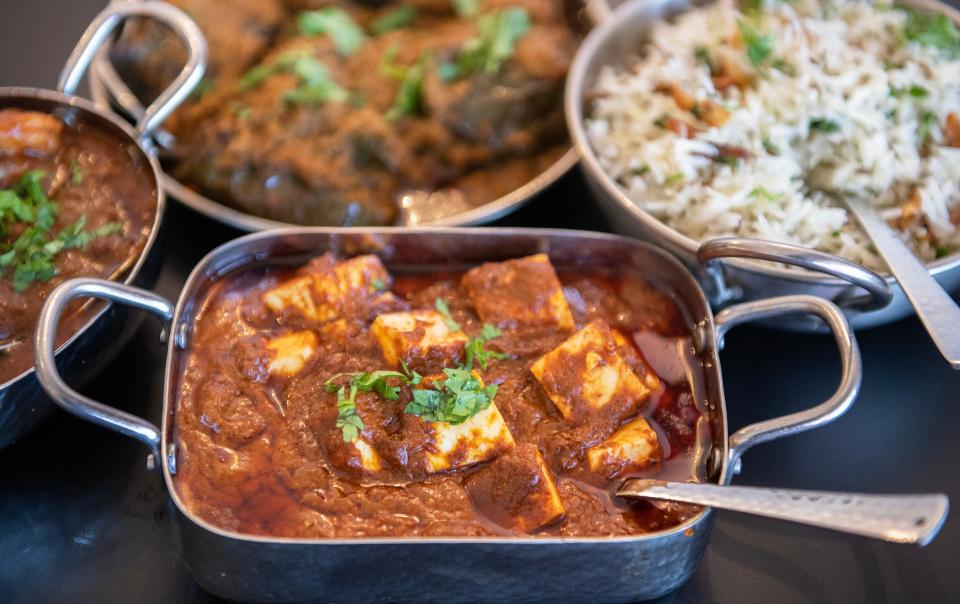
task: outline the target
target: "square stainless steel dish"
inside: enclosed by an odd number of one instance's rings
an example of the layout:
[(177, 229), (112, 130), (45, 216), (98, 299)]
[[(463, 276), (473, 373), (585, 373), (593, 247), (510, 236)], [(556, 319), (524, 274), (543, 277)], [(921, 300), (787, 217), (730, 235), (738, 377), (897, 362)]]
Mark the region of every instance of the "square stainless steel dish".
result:
[[(177, 396), (184, 377), (181, 371), (207, 292), (224, 279), (252, 266), (297, 265), (328, 251), (344, 257), (376, 253), (388, 270), (448, 271), (540, 253), (546, 254), (558, 270), (585, 270), (637, 275), (674, 300), (681, 309), (691, 352), (703, 374), (703, 385), (696, 393), (713, 435), (696, 454), (707, 481), (727, 484), (743, 452), (752, 445), (829, 423), (851, 405), (860, 384), (860, 360), (854, 337), (839, 310), (829, 302), (809, 296), (790, 296), (732, 306), (715, 317), (695, 278), (674, 258), (644, 243), (617, 236), (573, 231), (526, 229), (311, 229), (280, 230), (243, 237), (215, 249), (195, 267), (176, 305), (150, 292), (99, 280), (73, 280), (60, 287), (47, 303), (37, 335), (39, 378), (51, 397), (68, 411), (135, 438), (148, 445), (169, 490), (185, 562), (196, 581), (207, 591), (225, 598), (250, 601), (471, 600), (496, 601), (633, 601), (660, 596), (678, 587), (693, 573), (704, 551), (712, 521), (711, 509), (702, 509), (686, 521), (665, 530), (625, 537), (545, 537), (296, 539), (244, 534), (219, 528), (193, 514), (178, 493)], [(737, 324), (792, 313), (817, 315), (831, 328), (840, 350), (843, 369), (840, 387), (832, 397), (804, 412), (755, 424), (728, 435), (718, 352), (725, 332)], [(50, 345), (60, 311), (73, 298), (93, 296), (147, 310), (162, 319), (169, 334), (162, 427), (88, 399), (69, 388), (57, 374)]]

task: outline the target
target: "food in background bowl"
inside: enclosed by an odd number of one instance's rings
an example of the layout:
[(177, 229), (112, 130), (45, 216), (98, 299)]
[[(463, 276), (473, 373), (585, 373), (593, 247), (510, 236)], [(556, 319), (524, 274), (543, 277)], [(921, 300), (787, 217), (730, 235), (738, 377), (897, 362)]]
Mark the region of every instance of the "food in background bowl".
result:
[[(158, 201), (150, 166), (141, 157), (136, 146), (117, 135), (80, 120), (67, 123), (53, 114), (6, 107), (0, 110), (0, 385), (33, 366), (33, 334), (40, 310), (48, 293), (65, 279), (84, 276), (101, 277), (119, 276), (131, 268), (140, 256), (152, 229)], [(65, 323), (68, 336), (89, 318), (88, 307), (76, 307)]]
[(797, 243), (835, 253), (876, 269), (884, 266), (864, 233), (837, 202), (838, 196), (856, 196), (874, 204), (924, 261), (954, 253), (960, 246), (960, 66), (960, 36), (949, 18), (883, 3), (862, 1), (717, 3), (683, 13), (672, 22), (656, 23), (641, 57), (624, 68), (605, 67), (591, 92), (586, 130), (599, 162), (639, 207), (695, 241), (733, 234)]
[[(519, 188), (555, 163), (568, 148), (561, 106), (563, 83), (577, 43), (560, 3), (553, 0), (509, 0), (285, 3), (280, 0), (249, 0), (227, 3), (216, 0), (176, 0), (197, 22), (209, 37), (211, 57), (207, 80), (167, 126), (177, 139), (166, 167), (172, 175), (200, 193), (256, 216), (303, 225), (380, 225), (402, 221), (404, 213), (425, 217), (455, 214), (488, 203)], [(149, 98), (168, 80), (182, 53), (160, 26), (148, 24), (127, 30), (111, 52), (121, 74), (141, 98)]]

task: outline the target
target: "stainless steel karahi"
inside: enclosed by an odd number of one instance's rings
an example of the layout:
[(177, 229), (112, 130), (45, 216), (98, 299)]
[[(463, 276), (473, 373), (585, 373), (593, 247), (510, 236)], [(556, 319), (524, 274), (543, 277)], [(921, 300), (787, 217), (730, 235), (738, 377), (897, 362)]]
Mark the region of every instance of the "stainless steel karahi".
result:
[[(552, 185), (575, 165), (578, 159), (573, 149), (569, 150), (533, 179), (507, 194), (476, 207), (447, 214), (430, 211), (420, 215), (414, 212), (402, 213), (401, 223), (406, 226), (461, 226), (485, 224), (517, 210)], [(226, 205), (197, 192), (165, 172), (161, 177), (164, 187), (174, 199), (208, 217), (243, 231), (251, 232), (295, 225), (253, 215)], [(123, 113), (138, 118), (143, 110), (141, 103), (111, 65), (109, 58), (109, 48), (105, 47), (95, 59), (91, 71), (90, 83), (92, 96), (98, 103), (115, 106)], [(572, 19), (586, 28), (608, 10), (605, 0), (563, 0)], [(161, 145), (173, 146), (175, 142), (171, 136), (160, 133), (157, 138)], [(143, 0), (121, 0), (122, 2), (135, 4)]]
[[(707, 408), (714, 439), (697, 454), (710, 481), (726, 485), (737, 471), (741, 455), (753, 445), (824, 425), (842, 415), (854, 401), (861, 379), (861, 362), (854, 336), (840, 310), (829, 301), (810, 296), (790, 296), (732, 306), (714, 317), (700, 285), (678, 261), (652, 246), (620, 236), (572, 231), (528, 229), (356, 229), (300, 228), (248, 235), (215, 249), (194, 268), (176, 304), (150, 292), (102, 280), (80, 279), (65, 282), (47, 300), (37, 334), (37, 361), (41, 383), (53, 399), (69, 412), (134, 438), (147, 445), (169, 491), (185, 563), (196, 581), (209, 592), (230, 599), (253, 601), (463, 601), (631, 601), (656, 597), (675, 589), (693, 573), (705, 549), (713, 516), (709, 508), (675, 528), (641, 536), (608, 538), (469, 538), (286, 539), (245, 535), (218, 528), (194, 516), (179, 497), (173, 483), (178, 463), (175, 408), (185, 351), (189, 349), (194, 323), (208, 287), (239, 269), (268, 263), (294, 264), (330, 250), (346, 256), (376, 252), (388, 269), (447, 270), (543, 252), (560, 268), (637, 273), (675, 298), (693, 335), (690, 344), (703, 367), (704, 385), (695, 395)], [(816, 316), (830, 328), (840, 351), (842, 370), (839, 388), (829, 399), (807, 410), (748, 426), (729, 436), (718, 354), (727, 330), (744, 322), (799, 313)], [(56, 371), (51, 343), (61, 311), (72, 299), (98, 297), (155, 314), (168, 337), (162, 426), (94, 401), (70, 389)]]
[[(854, 328), (864, 328), (887, 323), (909, 315), (914, 311), (897, 282), (890, 276), (881, 277), (855, 264), (824, 253), (796, 246), (776, 245), (756, 240), (715, 240), (703, 246), (659, 221), (632, 202), (615, 180), (605, 173), (590, 145), (584, 126), (587, 95), (602, 67), (623, 65), (639, 55), (653, 25), (704, 3), (687, 0), (629, 0), (610, 12), (590, 33), (581, 45), (568, 76), (565, 103), (568, 127), (589, 185), (617, 231), (645, 239), (674, 253), (690, 268), (704, 261), (726, 258), (703, 276), (713, 303), (721, 306), (731, 302), (802, 293), (823, 297), (840, 304)], [(960, 252), (927, 264), (931, 273), (948, 292), (960, 289)], [(935, 0), (907, 0), (904, 4), (926, 11), (941, 12), (960, 24), (960, 12)], [(811, 269), (800, 271), (777, 264), (756, 262), (757, 258)], [(862, 285), (870, 284), (871, 300), (864, 300)], [(803, 325), (788, 323), (780, 326), (804, 329)]]
[[(160, 185), (160, 168), (150, 141), (152, 133), (189, 93), (202, 76), (206, 50), (205, 43), (199, 31), (181, 11), (161, 2), (149, 2), (134, 6), (112, 7), (102, 12), (87, 29), (69, 58), (60, 77), (56, 91), (22, 87), (0, 88), (0, 108), (13, 107), (52, 113), (67, 121), (81, 120), (113, 133), (137, 147), (142, 161), (151, 168), (148, 175), (156, 192), (157, 203), (154, 221), (143, 250), (133, 266), (120, 277), (125, 284), (151, 285), (159, 269), (155, 244), (160, 230), (165, 204), (165, 195)], [(82, 77), (98, 48), (116, 27), (130, 16), (156, 19), (177, 29), (190, 50), (190, 59), (172, 85), (147, 108), (142, 119), (133, 127), (106, 110), (75, 94)], [(118, 349), (116, 345), (137, 326), (128, 310), (106, 305), (94, 313), (86, 323), (59, 348), (57, 357), (65, 374), (79, 380), (91, 377)], [(32, 368), (0, 385), (0, 448), (10, 444), (44, 418), (53, 406), (43, 392)]]

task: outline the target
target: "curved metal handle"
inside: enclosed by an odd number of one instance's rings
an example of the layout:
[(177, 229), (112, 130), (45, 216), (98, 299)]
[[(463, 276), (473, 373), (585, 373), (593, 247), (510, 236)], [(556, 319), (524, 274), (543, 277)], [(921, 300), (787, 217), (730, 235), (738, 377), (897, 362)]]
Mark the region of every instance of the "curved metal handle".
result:
[(792, 313), (804, 313), (816, 315), (825, 322), (834, 336), (840, 353), (842, 369), (840, 383), (833, 395), (821, 404), (803, 411), (749, 425), (739, 430), (730, 437), (728, 467), (733, 467), (744, 452), (754, 445), (821, 426), (831, 422), (846, 412), (856, 398), (862, 379), (862, 370), (860, 354), (854, 334), (842, 312), (836, 305), (824, 299), (808, 295), (779, 297), (736, 305), (717, 313), (715, 320), (718, 345), (722, 345), (725, 334), (733, 327), (747, 322), (766, 319)]
[(188, 57), (186, 63), (172, 83), (140, 115), (136, 127), (141, 138), (148, 138), (189, 95), (203, 77), (207, 58), (207, 48), (205, 38), (197, 25), (184, 12), (164, 2), (148, 1), (149, 2), (111, 5), (97, 16), (84, 33), (68, 59), (58, 81), (58, 90), (68, 94), (74, 94), (87, 68), (100, 48), (119, 24), (132, 17), (150, 17), (171, 28), (183, 41), (187, 47)]
[(701, 245), (697, 252), (697, 257), (715, 283), (717, 291), (723, 291), (722, 275), (715, 267), (718, 260), (725, 258), (742, 258), (773, 261), (827, 274), (847, 281), (869, 293), (871, 299), (865, 306), (860, 298), (853, 298), (840, 302), (844, 306), (856, 306), (865, 310), (885, 307), (892, 300), (893, 292), (888, 281), (875, 272), (856, 263), (825, 252), (796, 245), (757, 239), (729, 237), (709, 240)]
[(618, 492), (620, 496), (640, 497), (696, 504), (768, 517), (900, 543), (926, 545), (936, 536), (945, 521), (949, 507), (948, 496), (940, 494), (898, 495), (875, 495), (774, 489), (633, 479), (626, 481)]
[(134, 438), (148, 445), (158, 460), (161, 437), (160, 430), (151, 422), (95, 401), (79, 393), (68, 386), (59, 373), (55, 360), (56, 336), (59, 320), (67, 305), (74, 299), (80, 297), (93, 297), (124, 304), (153, 313), (168, 327), (173, 318), (174, 308), (169, 301), (151, 292), (105, 280), (85, 278), (68, 280), (56, 288), (48, 297), (42, 309), (35, 337), (35, 364), (38, 380), (52, 400), (65, 410), (79, 417)]

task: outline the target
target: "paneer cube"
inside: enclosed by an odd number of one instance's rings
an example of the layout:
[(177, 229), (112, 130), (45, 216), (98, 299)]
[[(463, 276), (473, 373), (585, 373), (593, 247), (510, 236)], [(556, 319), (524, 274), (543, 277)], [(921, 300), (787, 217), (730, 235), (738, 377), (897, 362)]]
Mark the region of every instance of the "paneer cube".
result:
[(308, 269), (317, 268), (278, 284), (263, 294), (263, 301), (269, 309), (278, 314), (291, 313), (298, 314), (311, 321), (324, 322), (343, 317), (351, 317), (364, 314), (385, 293), (381, 291), (389, 286), (390, 276), (376, 255), (366, 255), (335, 263), (331, 266), (327, 263), (308, 264)]
[(361, 467), (368, 472), (378, 472), (382, 467), (382, 461), (380, 456), (372, 446), (361, 437), (359, 437), (350, 444), (355, 448)]
[(619, 353), (611, 328), (601, 321), (593, 321), (548, 353), (533, 363), (531, 371), (546, 393), (566, 420), (582, 423), (609, 404), (615, 402), (638, 405), (649, 396), (650, 390), (625, 363)]
[(415, 310), (415, 311), (380, 314), (372, 324), (371, 331), (378, 341), (388, 364), (392, 367), (399, 368), (402, 363), (415, 370), (427, 370), (452, 365), (462, 359), (468, 338), (462, 331), (451, 331), (442, 314), (431, 310)]
[(276, 337), (266, 342), (266, 346), (270, 353), (268, 368), (269, 374), (289, 377), (299, 373), (317, 352), (318, 342), (316, 334), (309, 330), (303, 330)]
[(524, 443), (499, 457), (486, 467), (479, 470), (467, 478), (466, 487), (477, 509), (496, 524), (514, 530), (527, 533), (562, 519), (565, 512), (554, 480), (537, 446), (531, 443)]
[(496, 263), (484, 264), (467, 272), (461, 280), (480, 318), (501, 328), (530, 327), (557, 327), (571, 330), (575, 328), (574, 320), (555, 271), (546, 254), (538, 254), (528, 257)]
[(587, 458), (589, 466), (592, 471), (605, 477), (611, 479), (659, 465), (662, 459), (662, 450), (656, 433), (644, 417), (628, 422), (604, 442), (587, 450)]
[[(490, 460), (515, 446), (515, 440), (494, 401), (487, 408), (459, 424), (444, 422), (426, 422), (427, 433), (431, 443), (426, 449), (426, 470), (433, 473), (463, 467)], [(419, 388), (430, 388), (435, 381), (445, 379), (444, 375), (425, 377)], [(484, 387), (483, 381), (475, 371), (473, 375), (480, 383), (480, 388)]]

